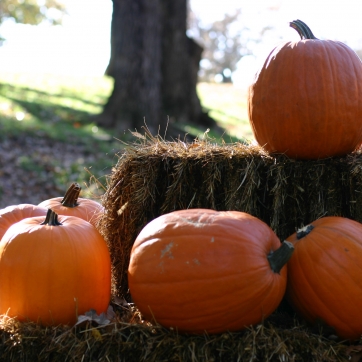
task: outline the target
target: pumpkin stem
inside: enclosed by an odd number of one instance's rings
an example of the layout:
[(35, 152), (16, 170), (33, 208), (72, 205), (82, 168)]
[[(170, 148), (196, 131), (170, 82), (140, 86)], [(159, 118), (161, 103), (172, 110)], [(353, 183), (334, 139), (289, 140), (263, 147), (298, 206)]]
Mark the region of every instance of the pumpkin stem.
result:
[(303, 227), (296, 232), (296, 235), (298, 240), (308, 235), (314, 228), (315, 227), (311, 224), (308, 225)]
[(279, 273), (282, 268), (288, 261), (292, 255), (293, 251), (294, 251), (294, 247), (292, 243), (287, 241), (284, 241), (278, 249), (273, 252), (270, 253), (267, 257), (271, 268), (275, 273)]
[(66, 207), (72, 208), (77, 206), (79, 205), (77, 201), (80, 193), (81, 192), (81, 188), (79, 184), (77, 183), (72, 183), (66, 192), (62, 200), (61, 199), (61, 204)]
[(297, 31), (300, 36), (302, 40), (305, 39), (317, 39), (313, 34), (309, 27), (302, 21), (300, 20), (295, 20), (289, 23), (290, 27), (291, 27)]
[(63, 224), (58, 221), (58, 214), (56, 214), (53, 210), (49, 209), (48, 209), (45, 220), (39, 225), (43, 225), (56, 226), (62, 225)]

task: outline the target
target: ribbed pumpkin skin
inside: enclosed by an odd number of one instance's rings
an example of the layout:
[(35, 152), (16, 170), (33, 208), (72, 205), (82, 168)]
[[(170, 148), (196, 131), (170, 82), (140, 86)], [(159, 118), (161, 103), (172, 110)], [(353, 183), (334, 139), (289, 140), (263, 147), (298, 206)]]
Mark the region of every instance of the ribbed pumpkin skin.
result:
[(75, 216), (83, 219), (89, 222), (95, 227), (104, 210), (103, 206), (97, 202), (93, 200), (85, 198), (77, 198), (77, 206), (73, 207), (68, 207), (61, 204), (63, 197), (55, 197), (41, 202), (38, 206), (53, 210), (55, 212), (60, 215), (71, 216)]
[(186, 332), (196, 334), (205, 332), (216, 333), (227, 331), (235, 331), (260, 322), (277, 308), (284, 294), (286, 286), (286, 267), (282, 268), (280, 274), (272, 272), (266, 255), (280, 247), (280, 241), (271, 229), (259, 219), (245, 213), (233, 211), (221, 212), (205, 209), (191, 209), (178, 211), (163, 215), (147, 224), (137, 238), (132, 249), (128, 273), (129, 286), (132, 298), (139, 309), (148, 320), (155, 320), (163, 326), (177, 328), (179, 332)]
[(284, 153), (290, 158), (303, 159), (317, 159), (348, 154), (354, 150), (362, 141), (362, 63), (353, 50), (343, 43), (336, 41), (312, 39), (307, 39), (294, 42), (288, 42), (277, 47), (271, 52), (249, 89), (248, 98), (248, 109), (250, 122), (256, 141), (269, 152)]
[(325, 217), (310, 223), (315, 227), (309, 234), (298, 240), (295, 233), (286, 239), (292, 242), (295, 248), (294, 253), (288, 263), (288, 283), (286, 295), (290, 303), (303, 318), (312, 323), (321, 320), (330, 326), (334, 327), (337, 335), (344, 339), (358, 339), (362, 333), (362, 270), (361, 266), (362, 254), (362, 224), (342, 217)]
[(30, 204), (19, 204), (17, 205), (11, 205), (4, 208), (0, 210), (0, 240), (10, 226), (15, 223), (23, 219), (30, 217), (41, 216), (45, 216), (47, 212), (47, 209), (42, 207)]
[(45, 325), (74, 324), (77, 320), (77, 315), (83, 314), (91, 309), (95, 309), (98, 314), (106, 312), (110, 301), (111, 273), (110, 256), (105, 241), (94, 227), (89, 223), (79, 218), (67, 216), (59, 216), (58, 220), (63, 224), (59, 226), (39, 225), (44, 221), (44, 217), (36, 217), (24, 219), (13, 225), (7, 230), (0, 243), (0, 314), (7, 314), (22, 321), (31, 320)]

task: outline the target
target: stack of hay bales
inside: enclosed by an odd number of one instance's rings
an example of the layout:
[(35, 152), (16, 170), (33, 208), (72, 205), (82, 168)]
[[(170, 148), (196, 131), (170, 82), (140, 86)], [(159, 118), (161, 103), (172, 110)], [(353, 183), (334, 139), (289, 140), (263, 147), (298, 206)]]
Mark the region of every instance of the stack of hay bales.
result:
[(209, 208), (217, 210), (235, 210), (247, 212), (263, 220), (274, 230), (281, 240), (285, 239), (299, 228), (323, 216), (343, 216), (362, 222), (362, 152), (357, 151), (346, 156), (316, 160), (292, 160), (283, 155), (269, 155), (261, 147), (241, 143), (223, 144), (197, 140), (191, 144), (180, 141), (167, 142), (159, 138), (150, 137), (146, 140), (128, 146), (120, 158), (110, 177), (108, 188), (104, 196), (103, 202), (106, 212), (98, 225), (110, 248), (113, 268), (113, 294), (128, 297), (127, 272), (131, 248), (138, 234), (147, 223), (162, 214), (182, 209), (193, 208)]
[[(258, 147), (239, 143), (231, 144), (216, 144), (204, 141), (186, 143), (179, 141), (167, 142), (157, 138), (152, 138), (143, 142), (129, 145), (121, 156), (109, 179), (109, 184), (103, 200), (106, 211), (98, 226), (108, 243), (111, 252), (113, 267), (113, 292), (119, 296), (128, 297), (127, 272), (130, 253), (133, 243), (141, 229), (150, 221), (160, 215), (174, 210), (199, 207), (220, 210), (236, 210), (245, 211), (267, 222), (283, 240), (297, 228), (325, 215), (339, 215), (362, 221), (361, 203), (362, 163), (361, 151), (357, 151), (344, 157), (313, 161), (294, 161), (282, 155), (269, 155)], [(265, 361), (350, 361), (360, 357), (360, 346), (347, 344), (329, 337), (334, 332), (322, 324), (310, 328), (290, 314), (277, 311), (261, 324), (239, 332), (217, 334), (189, 335), (145, 321), (132, 303), (128, 304), (120, 298), (114, 298), (110, 306), (114, 314), (111, 323), (100, 325), (93, 319), (76, 326), (58, 326), (44, 327), (32, 322), (21, 323), (6, 316), (0, 317), (0, 354), (3, 361), (73, 361), (88, 360), (111, 361)]]

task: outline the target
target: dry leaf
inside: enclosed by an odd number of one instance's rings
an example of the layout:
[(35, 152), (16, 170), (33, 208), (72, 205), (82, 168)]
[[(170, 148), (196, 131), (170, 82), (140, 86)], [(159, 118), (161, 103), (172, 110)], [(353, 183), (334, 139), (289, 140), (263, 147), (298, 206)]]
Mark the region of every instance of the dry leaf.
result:
[(111, 321), (107, 318), (108, 310), (106, 315), (106, 313), (101, 313), (99, 316), (94, 309), (91, 309), (91, 310), (87, 312), (83, 315), (78, 316), (78, 320), (76, 324), (74, 325), (79, 325), (84, 323), (87, 322), (94, 322), (98, 325), (108, 325), (110, 322)]
[(99, 330), (95, 328), (93, 328), (92, 327), (91, 332), (94, 338), (98, 341), (102, 341), (102, 339), (103, 339), (101, 334)]

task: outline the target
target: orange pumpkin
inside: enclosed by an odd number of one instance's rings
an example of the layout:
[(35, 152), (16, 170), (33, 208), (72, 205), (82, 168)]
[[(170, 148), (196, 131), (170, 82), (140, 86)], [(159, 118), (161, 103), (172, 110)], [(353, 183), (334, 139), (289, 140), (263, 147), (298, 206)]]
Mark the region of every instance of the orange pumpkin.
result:
[(85, 198), (79, 198), (81, 188), (78, 183), (72, 183), (63, 197), (57, 197), (46, 200), (42, 202), (38, 205), (47, 209), (51, 209), (60, 215), (74, 216), (79, 217), (89, 222), (94, 226), (96, 226), (99, 219), (104, 210), (103, 206), (97, 202), (93, 200)]
[(321, 321), (334, 328), (338, 336), (345, 339), (358, 339), (362, 334), (362, 270), (361, 266), (362, 254), (362, 224), (346, 218), (338, 217), (325, 217), (315, 221), (286, 239), (294, 244), (295, 251), (288, 263), (288, 275), (287, 298), (290, 303), (301, 316), (312, 324)]
[(277, 308), (285, 292), (287, 271), (285, 265), (292, 251), (281, 248), (281, 243), (273, 231), (262, 221), (246, 213), (234, 211), (219, 212), (206, 209), (188, 209), (169, 213), (156, 218), (144, 227), (138, 236), (132, 248), (128, 273), (129, 288), (133, 300), (143, 315), (150, 321), (156, 321), (166, 327), (177, 328), (178, 332), (201, 333), (215, 333), (240, 330), (248, 326), (259, 323)]
[(297, 41), (287, 42), (278, 46), (270, 53), (261, 69), (257, 74), (248, 94), (248, 110), (250, 122), (256, 141), (269, 152), (286, 154), (289, 158), (304, 159), (317, 159), (348, 154), (354, 150), (362, 141), (362, 62), (353, 50), (341, 42), (337, 41), (316, 39), (304, 22), (297, 20), (289, 24), (301, 35), (301, 40)]
[(0, 210), (0, 240), (10, 226), (15, 223), (19, 221), (28, 217), (41, 216), (45, 216), (47, 212), (47, 209), (40, 206), (29, 204), (21, 204), (17, 205), (12, 205)]
[(5, 233), (0, 243), (0, 314), (5, 314), (23, 321), (30, 320), (44, 325), (73, 324), (77, 321), (77, 317), (93, 308), (98, 314), (106, 312), (110, 301), (111, 285), (111, 271), (110, 256), (105, 241), (96, 229), (90, 223), (77, 217), (58, 215), (49, 209), (46, 217), (33, 217), (24, 219), (12, 225)]

